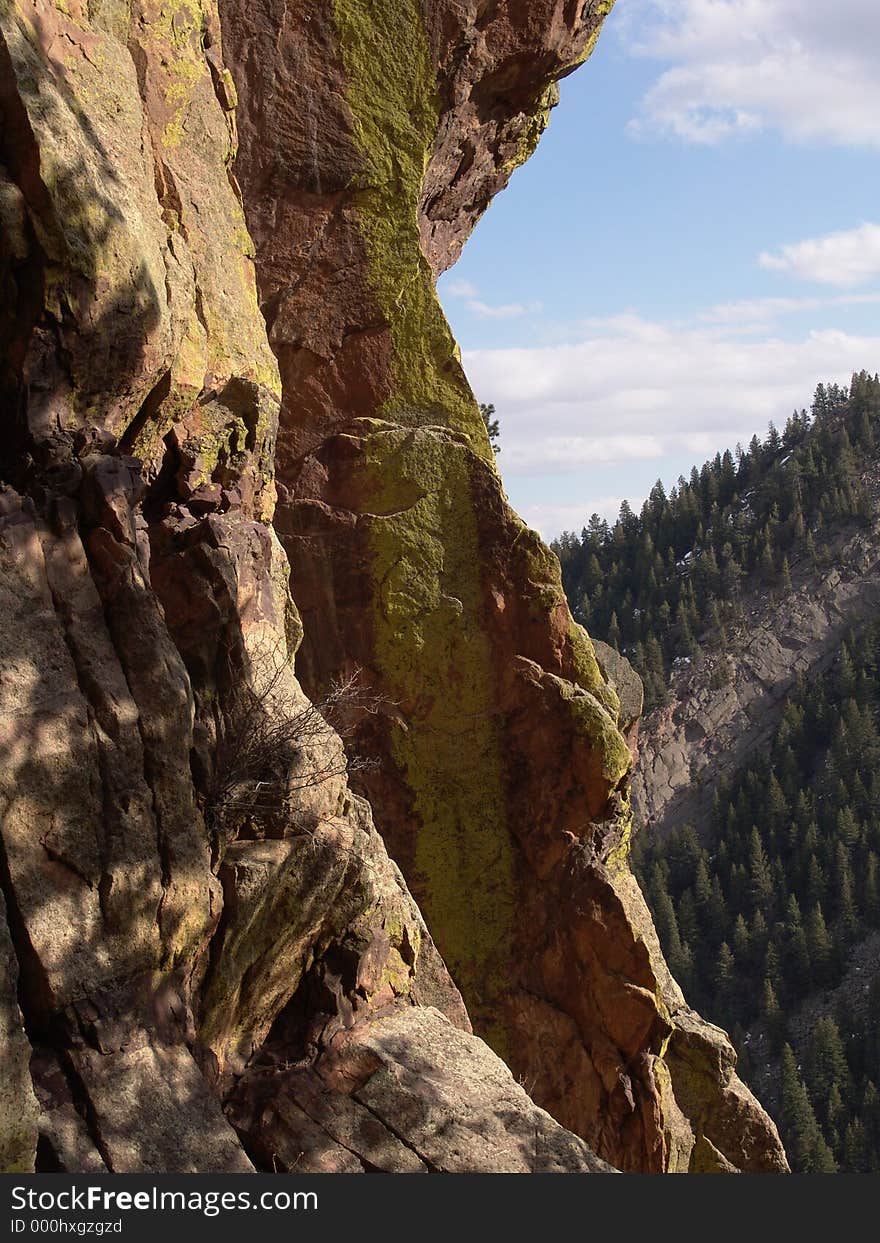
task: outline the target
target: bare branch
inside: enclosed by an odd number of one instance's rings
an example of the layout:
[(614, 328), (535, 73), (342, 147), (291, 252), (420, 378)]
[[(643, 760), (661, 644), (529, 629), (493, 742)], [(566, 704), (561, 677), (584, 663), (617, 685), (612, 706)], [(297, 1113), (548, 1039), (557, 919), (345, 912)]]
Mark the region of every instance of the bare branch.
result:
[(295, 796), (307, 789), (373, 766), (371, 761), (347, 754), (342, 739), (351, 735), (364, 714), (377, 715), (385, 700), (362, 685), (360, 670), (332, 683), (321, 700), (301, 707), (291, 697), (286, 650), (280, 644), (250, 652), (247, 676), (229, 677), (234, 689), (225, 697), (212, 778), (205, 799), (205, 815), (211, 828), (228, 836), (248, 824), (257, 835), (274, 835), (295, 814)]

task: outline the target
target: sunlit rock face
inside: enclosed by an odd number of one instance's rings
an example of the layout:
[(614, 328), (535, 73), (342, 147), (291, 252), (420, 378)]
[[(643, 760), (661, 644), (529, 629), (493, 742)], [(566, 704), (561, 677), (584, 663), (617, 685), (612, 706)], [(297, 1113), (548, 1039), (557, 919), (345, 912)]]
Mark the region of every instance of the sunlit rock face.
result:
[[(484, 427), (434, 290), (435, 276), (454, 262), (478, 217), (537, 143), (557, 96), (555, 82), (588, 56), (610, 4), (554, 0), (483, 2), (220, 0), (225, 56), (237, 88), (239, 152), (234, 167), (254, 245), (259, 298), (282, 381), (275, 526), (292, 566), (291, 586), (305, 632), (297, 669), (310, 695), (357, 669), (382, 702), (361, 724), (355, 747), (378, 763), (360, 778), (384, 835), (464, 996), (475, 1029), (506, 1060), (537, 1102), (610, 1162), (626, 1170), (786, 1169), (775, 1127), (734, 1074), (734, 1054), (725, 1035), (690, 1012), (663, 962), (649, 916), (627, 868), (629, 748), (635, 736), (631, 702), (639, 697), (622, 669), (604, 676), (589, 639), (570, 619), (555, 560), (506, 503)], [(625, 708), (613, 686), (626, 686)]]

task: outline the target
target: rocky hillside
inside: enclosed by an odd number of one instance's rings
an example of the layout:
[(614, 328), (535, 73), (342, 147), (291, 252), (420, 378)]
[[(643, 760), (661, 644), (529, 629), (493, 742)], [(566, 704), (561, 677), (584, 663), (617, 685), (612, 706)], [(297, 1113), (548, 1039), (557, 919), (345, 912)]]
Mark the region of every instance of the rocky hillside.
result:
[[(556, 561), (507, 507), (481, 417), (433, 291), (434, 276), (455, 259), (475, 220), (540, 138), (561, 77), (588, 56), (609, 3), (221, 0), (0, 1), (0, 401), (4, 422), (0, 469), (2, 936), (0, 1162), (5, 1170), (593, 1170), (786, 1169), (776, 1129), (737, 1077), (727, 1037), (691, 1012), (664, 964), (648, 913), (627, 867), (629, 751), (620, 729), (632, 724), (565, 603)], [(335, 706), (361, 765), (355, 793), (340, 738), (315, 705)]]
[(700, 665), (680, 662), (671, 680), (669, 702), (643, 720), (640, 730), (640, 756), (631, 787), (637, 821), (662, 834), (688, 823), (698, 828), (707, 821), (718, 782), (733, 775), (754, 752), (767, 744), (776, 732), (787, 698), (799, 677), (820, 675), (837, 656), (849, 631), (858, 631), (878, 616), (880, 601), (880, 522), (866, 530), (843, 532), (828, 543), (830, 565), (818, 569), (803, 551), (791, 561), (791, 588), (780, 598), (765, 590), (746, 597), (746, 622), (726, 639), (723, 652), (710, 653)]
[[(880, 862), (877, 615), (880, 599), (880, 469), (878, 463), (880, 379), (862, 371), (848, 388), (819, 385), (811, 412), (796, 413), (781, 436), (771, 427), (766, 440), (708, 462), (668, 494), (657, 484), (638, 518), (625, 506), (613, 530), (593, 519), (581, 537), (566, 536), (559, 543), (568, 588), (581, 583), (580, 609), (613, 621), (612, 637), (645, 668), (654, 708), (640, 721), (632, 797), (638, 833), (634, 860), (672, 970), (698, 1005), (732, 1031), (746, 1080), (759, 1089), (778, 1122), (795, 1172), (873, 1172), (880, 1168), (877, 929), (880, 924)], [(609, 601), (590, 587), (602, 559), (609, 574)], [(623, 657), (595, 641), (607, 669)]]
[(636, 823), (661, 835), (689, 823), (700, 831), (719, 783), (774, 735), (787, 696), (799, 677), (827, 669), (850, 630), (857, 632), (876, 616), (880, 575), (880, 379), (864, 371), (853, 375), (851, 387), (818, 385), (811, 409), (793, 413), (781, 435), (771, 423), (764, 442), (754, 436), (748, 448), (721, 452), (667, 492), (658, 480), (637, 517), (625, 501), (613, 528), (594, 514), (579, 536), (567, 532), (553, 545), (562, 562), (564, 586), (577, 616), (632, 661), (645, 683), (645, 712), (639, 724), (639, 758), (632, 784)]
[[(750, 525), (760, 532), (762, 521), (753, 508), (766, 509), (771, 534), (760, 556), (753, 556), (753, 568), (727, 597), (707, 584), (705, 612), (708, 628), (695, 627), (699, 644), (680, 631), (671, 636), (671, 650), (677, 652), (662, 703), (640, 722), (640, 759), (631, 784), (637, 822), (662, 835), (688, 823), (699, 829), (706, 822), (718, 784), (732, 775), (775, 735), (788, 696), (800, 677), (819, 678), (839, 654), (846, 636), (859, 633), (875, 619), (880, 605), (880, 470), (877, 443), (880, 383), (863, 372), (853, 377), (852, 391), (819, 387), (812, 425), (772, 451), (760, 480), (755, 480), (740, 507), (748, 511)], [(701, 580), (704, 552), (696, 545), (682, 559), (688, 576)], [(775, 496), (800, 498), (793, 513), (782, 512)]]

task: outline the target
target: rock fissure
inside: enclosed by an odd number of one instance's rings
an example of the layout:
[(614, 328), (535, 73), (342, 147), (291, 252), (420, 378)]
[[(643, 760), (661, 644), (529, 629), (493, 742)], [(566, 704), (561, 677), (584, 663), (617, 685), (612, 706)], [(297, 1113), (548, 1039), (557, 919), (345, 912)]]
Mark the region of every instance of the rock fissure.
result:
[(429, 1158), (412, 1143), (408, 1141), (406, 1135), (399, 1133), (388, 1119), (380, 1115), (378, 1111), (371, 1106), (368, 1101), (364, 1101), (358, 1093), (354, 1092), (352, 1096), (376, 1121), (392, 1135), (424, 1165), (429, 1173), (443, 1173), (442, 1169), (432, 1163)]
[(78, 1073), (75, 1064), (63, 1049), (58, 1056), (58, 1064), (65, 1078), (74, 1107), (84, 1123), (90, 1140), (94, 1146), (107, 1170), (114, 1173), (114, 1168), (111, 1156), (102, 1138), (98, 1119), (88, 1093), (86, 1085)]

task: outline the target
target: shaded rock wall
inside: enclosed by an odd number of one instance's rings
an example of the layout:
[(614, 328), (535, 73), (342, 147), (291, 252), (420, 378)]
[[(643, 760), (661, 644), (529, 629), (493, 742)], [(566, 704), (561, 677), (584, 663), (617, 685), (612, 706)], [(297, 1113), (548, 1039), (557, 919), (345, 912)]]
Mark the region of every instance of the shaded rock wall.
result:
[[(556, 561), (508, 507), (479, 413), (433, 288), (436, 275), (454, 261), (480, 213), (534, 148), (557, 96), (556, 81), (588, 56), (610, 4), (557, 2), (435, 3), (346, 0), (327, 3), (221, 0), (225, 47), (240, 98), (237, 173), (255, 246), (260, 298), (282, 379), (276, 527), (292, 564), (292, 589), (306, 629), (298, 667), (309, 692), (317, 695), (332, 677), (360, 668), (387, 705), (362, 728), (357, 746), (380, 762), (363, 780), (392, 855), (399, 862), (463, 994), (476, 1029), (509, 1062), (539, 1103), (617, 1166), (639, 1170), (685, 1169), (716, 1145), (719, 1167), (783, 1169), (784, 1159), (773, 1125), (737, 1081), (725, 1036), (691, 1016), (662, 962), (646, 911), (626, 867), (630, 754), (619, 726), (633, 726), (597, 662), (590, 640), (568, 615)], [(707, 1067), (700, 1105), (676, 1101), (680, 1031), (687, 1029)], [(747, 1147), (717, 1120), (735, 1101), (747, 1101), (764, 1148)]]

